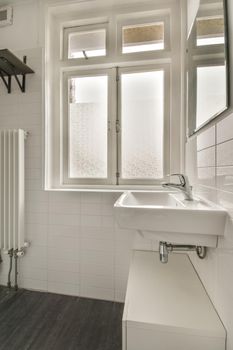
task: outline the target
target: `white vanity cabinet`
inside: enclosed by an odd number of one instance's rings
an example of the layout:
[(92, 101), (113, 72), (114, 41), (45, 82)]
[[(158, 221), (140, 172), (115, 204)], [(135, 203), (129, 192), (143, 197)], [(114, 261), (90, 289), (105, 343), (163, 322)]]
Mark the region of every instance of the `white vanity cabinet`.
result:
[(140, 251), (134, 251), (132, 258), (128, 282), (125, 306), (124, 311), (122, 329), (123, 327), (123, 350), (225, 350), (226, 332), (207, 294), (192, 265), (188, 256), (184, 254), (170, 254), (168, 264), (162, 264), (159, 260), (159, 256), (157, 252)]

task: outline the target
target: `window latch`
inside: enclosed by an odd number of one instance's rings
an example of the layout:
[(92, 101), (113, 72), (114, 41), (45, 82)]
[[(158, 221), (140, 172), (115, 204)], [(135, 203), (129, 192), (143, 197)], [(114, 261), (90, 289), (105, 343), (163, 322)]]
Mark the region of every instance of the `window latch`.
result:
[(120, 133), (120, 123), (118, 119), (116, 122), (116, 133)]

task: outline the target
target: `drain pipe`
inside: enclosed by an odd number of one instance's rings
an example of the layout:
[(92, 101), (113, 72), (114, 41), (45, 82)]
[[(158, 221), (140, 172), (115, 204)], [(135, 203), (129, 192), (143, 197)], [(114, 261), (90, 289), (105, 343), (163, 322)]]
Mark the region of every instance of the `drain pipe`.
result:
[(18, 289), (18, 280), (17, 282), (18, 276), (18, 250), (17, 248), (14, 252), (15, 269), (15, 279), (14, 288), (16, 292)]
[(161, 241), (160, 240), (159, 247), (159, 251), (160, 259), (161, 263), (165, 263), (164, 264), (168, 262), (168, 255), (169, 253), (174, 251), (178, 252), (195, 251), (200, 259), (204, 259), (206, 256), (206, 247), (201, 246), (189, 245), (183, 245), (173, 244)]
[(10, 249), (8, 252), (8, 254), (10, 258), (10, 265), (9, 267), (8, 278), (7, 286), (10, 290), (11, 286), (11, 274), (12, 270), (13, 256), (13, 249)]

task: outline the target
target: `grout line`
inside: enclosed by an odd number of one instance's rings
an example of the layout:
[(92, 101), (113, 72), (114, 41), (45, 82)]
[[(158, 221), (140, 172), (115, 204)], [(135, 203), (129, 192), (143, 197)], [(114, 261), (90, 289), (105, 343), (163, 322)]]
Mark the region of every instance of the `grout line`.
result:
[(216, 125), (214, 132), (215, 130), (215, 178), (214, 183), (215, 181), (215, 187), (218, 188), (217, 179), (217, 144), (216, 146), (217, 142), (217, 127)]
[[(233, 141), (233, 138), (229, 138), (231, 139), (228, 139), (224, 141), (217, 143), (217, 139), (215, 140), (215, 144), (214, 144), (210, 146), (204, 147), (200, 149), (197, 150), (197, 153), (201, 152), (205, 150), (209, 149), (213, 147), (216, 147), (225, 143)], [(215, 134), (215, 138), (217, 138), (217, 128)]]
[(224, 165), (216, 166), (217, 169), (222, 168), (232, 168), (233, 167), (233, 163), (232, 165)]
[(198, 150), (197, 149), (197, 153), (201, 152), (205, 150), (209, 149), (216, 146), (215, 145), (214, 143), (213, 145), (202, 148)]
[(221, 145), (225, 143), (233, 141), (233, 136), (232, 138), (225, 140), (221, 142), (217, 143), (217, 138), (216, 141), (216, 146)]
[(212, 166), (197, 166), (197, 169), (202, 169), (211, 168), (209, 169), (213, 168), (216, 168), (216, 166), (214, 165)]

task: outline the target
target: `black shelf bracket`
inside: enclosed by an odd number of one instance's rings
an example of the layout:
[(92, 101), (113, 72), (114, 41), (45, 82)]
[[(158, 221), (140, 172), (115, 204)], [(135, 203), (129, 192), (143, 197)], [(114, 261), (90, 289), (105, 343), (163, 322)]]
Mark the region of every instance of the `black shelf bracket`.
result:
[[(17, 75), (14, 71), (14, 70), (12, 67), (13, 72), (13, 76), (14, 76), (17, 83), (20, 89), (23, 93), (26, 91), (26, 74), (22, 74), (21, 82)], [(26, 65), (27, 60), (26, 56), (23, 57), (23, 61)]]
[(3, 74), (2, 70), (0, 70), (0, 76), (3, 82), (7, 89), (7, 92), (10, 93), (11, 93), (11, 77), (12, 76), (8, 75), (5, 77)]
[(0, 77), (2, 80), (7, 89), (7, 93), (11, 93), (12, 79), (12, 77), (14, 77), (22, 93), (26, 92), (26, 74), (30, 74), (34, 73), (34, 71), (26, 65), (27, 59), (25, 55), (23, 58), (23, 62), (21, 61), (8, 50), (4, 49), (5, 50), (0, 50)]

